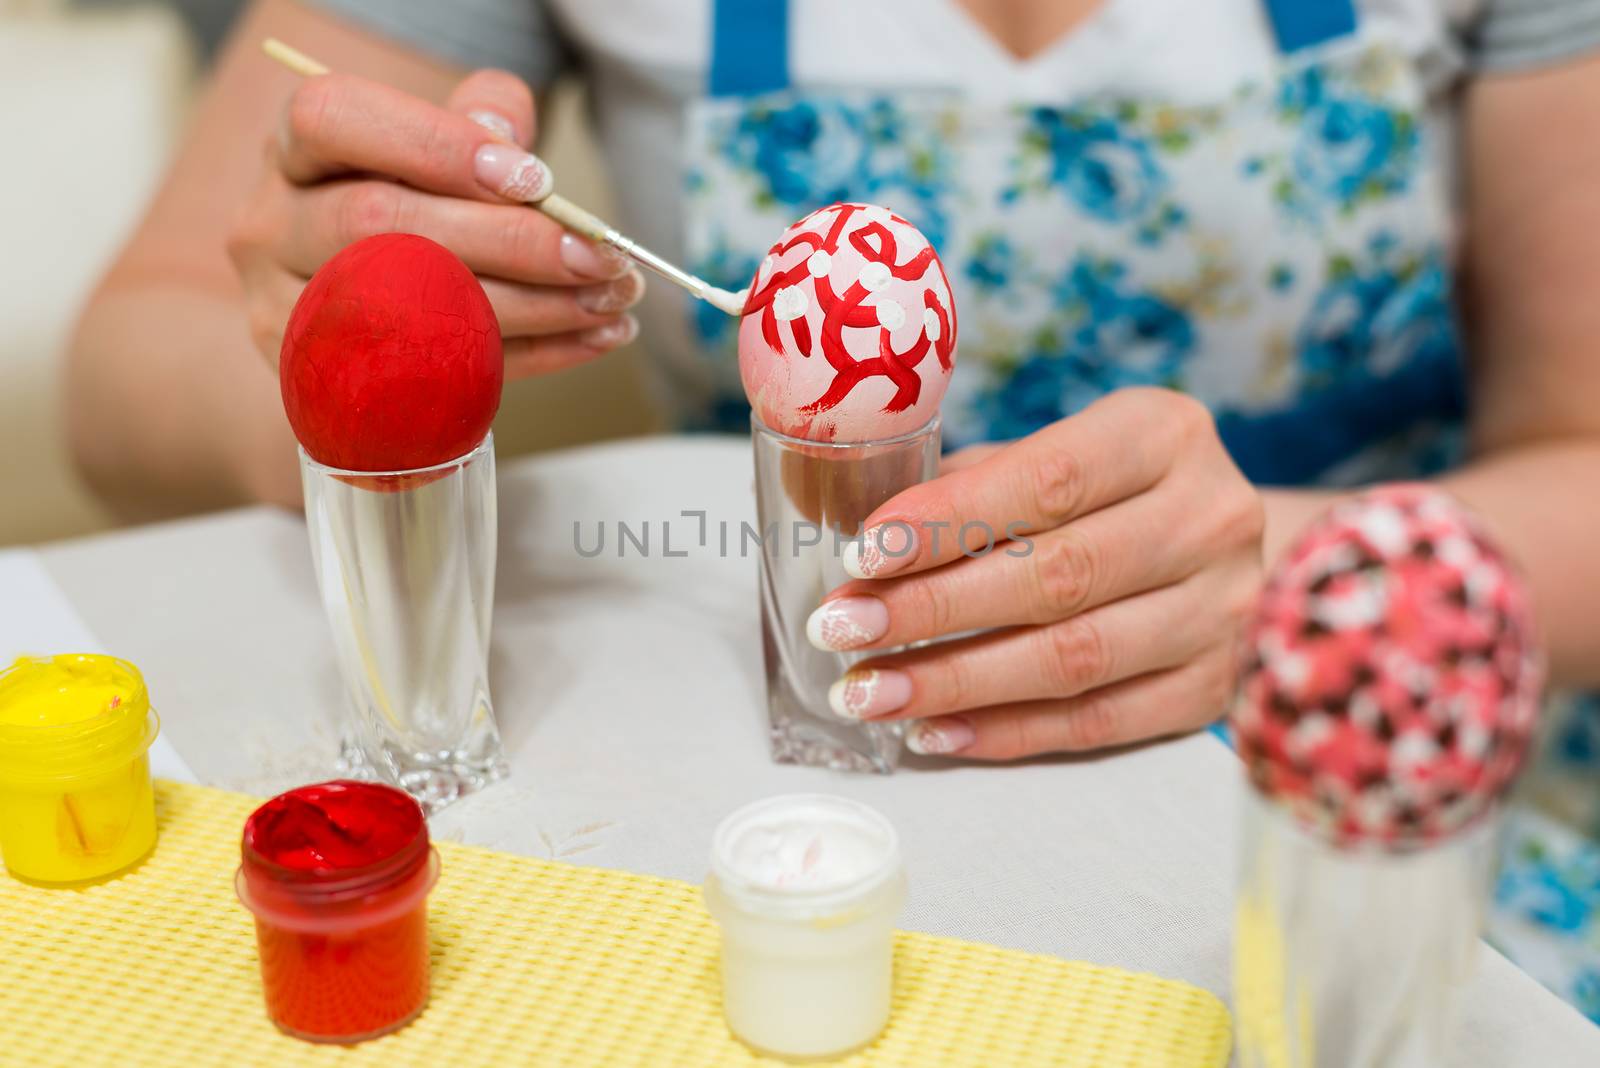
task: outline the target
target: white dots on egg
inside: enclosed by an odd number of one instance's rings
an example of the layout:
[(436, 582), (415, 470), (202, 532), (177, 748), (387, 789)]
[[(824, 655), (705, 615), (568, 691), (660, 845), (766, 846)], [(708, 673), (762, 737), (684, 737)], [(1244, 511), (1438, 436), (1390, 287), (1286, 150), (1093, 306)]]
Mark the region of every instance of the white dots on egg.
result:
[(823, 250), (818, 250), (807, 259), (807, 269), (811, 277), (818, 278), (826, 276), (830, 273), (832, 265), (832, 259), (829, 253)]
[(796, 285), (779, 289), (774, 295), (772, 308), (775, 316), (779, 321), (790, 321), (804, 316), (810, 308), (810, 300), (806, 292)]
[(880, 301), (876, 306), (877, 319), (880, 325), (892, 331), (900, 328), (906, 321), (906, 314), (902, 305), (893, 301)]
[(929, 307), (924, 309), (923, 316), (923, 328), (929, 341), (937, 342), (941, 339), (942, 329), (939, 317), (933, 308)]
[(889, 268), (885, 263), (873, 261), (865, 265), (859, 274), (859, 282), (868, 292), (876, 292), (887, 286), (891, 279), (891, 273)]

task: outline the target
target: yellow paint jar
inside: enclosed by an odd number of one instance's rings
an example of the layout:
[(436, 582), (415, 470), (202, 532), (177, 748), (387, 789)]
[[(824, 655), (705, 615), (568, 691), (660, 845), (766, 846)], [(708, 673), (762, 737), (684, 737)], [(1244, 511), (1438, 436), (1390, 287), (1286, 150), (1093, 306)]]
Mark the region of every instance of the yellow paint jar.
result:
[(153, 794), (147, 753), (160, 728), (141, 673), (132, 664), (109, 656), (73, 654), (42, 658), (21, 658), (0, 672), (0, 855), (11, 875), (32, 882), (56, 885), (83, 883), (118, 873), (143, 858), (154, 845), (156, 834)]

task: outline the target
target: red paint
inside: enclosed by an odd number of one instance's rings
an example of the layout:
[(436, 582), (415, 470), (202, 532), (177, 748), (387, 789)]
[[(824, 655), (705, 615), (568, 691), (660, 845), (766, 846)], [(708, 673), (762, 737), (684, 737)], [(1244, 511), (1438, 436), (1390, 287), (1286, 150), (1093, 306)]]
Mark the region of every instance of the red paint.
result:
[(797, 349), (803, 357), (809, 358), (812, 353), (810, 329), (805, 318), (801, 317), (791, 321), (792, 332)]
[(241, 898), (255, 915), (264, 993), (269, 1015), (284, 1031), (322, 1041), (352, 1041), (393, 1030), (415, 1017), (427, 1000), (429, 948), (425, 899), (438, 871), (421, 808), (406, 793), (380, 784), (338, 781), (297, 788), (264, 803), (245, 823), (238, 886)]
[(289, 319), (280, 355), (280, 384), (288, 419), (305, 451), (319, 463), (344, 470), (382, 472), (405, 471), (441, 464), (470, 452), (487, 434), (500, 402), (504, 370), (499, 328), (486, 294), (472, 272), (446, 248), (414, 234), (383, 234), (352, 244), (327, 262), (307, 284)]

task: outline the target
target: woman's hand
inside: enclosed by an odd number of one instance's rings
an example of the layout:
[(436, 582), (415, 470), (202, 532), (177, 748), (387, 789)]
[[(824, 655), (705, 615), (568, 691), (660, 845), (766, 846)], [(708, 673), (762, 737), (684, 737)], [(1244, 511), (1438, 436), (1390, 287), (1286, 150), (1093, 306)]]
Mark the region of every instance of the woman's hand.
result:
[(860, 578), (832, 592), (807, 624), (812, 643), (829, 650), (879, 649), (975, 631), (985, 632), (862, 662), (837, 682), (828, 695), (835, 712), (853, 719), (914, 719), (907, 742), (915, 752), (995, 759), (1104, 747), (1199, 728), (1223, 712), (1234, 683), (1236, 644), (1261, 582), (1262, 507), (1258, 495), (1230, 460), (1205, 409), (1192, 399), (1163, 390), (1135, 389), (1113, 394), (1075, 415), (898, 495), (873, 513), (861, 542), (846, 545), (844, 565)]
[(552, 186), (548, 168), (522, 147), (532, 144), (535, 120), (532, 93), (522, 81), (502, 71), (478, 71), (459, 82), (445, 109), (381, 84), (335, 73), (303, 82), (286, 105), (279, 134), (267, 143), (263, 179), (228, 239), (228, 250), (246, 293), (252, 340), (274, 366), (289, 312), (310, 274), (346, 245), (372, 234), (395, 231), (418, 233), (447, 246), (478, 274), (503, 330), (507, 376), (520, 377), (582, 363), (631, 340), (638, 330), (634, 317), (623, 313), (643, 295), (643, 279), (623, 258), (574, 235), (520, 202), (540, 199)]

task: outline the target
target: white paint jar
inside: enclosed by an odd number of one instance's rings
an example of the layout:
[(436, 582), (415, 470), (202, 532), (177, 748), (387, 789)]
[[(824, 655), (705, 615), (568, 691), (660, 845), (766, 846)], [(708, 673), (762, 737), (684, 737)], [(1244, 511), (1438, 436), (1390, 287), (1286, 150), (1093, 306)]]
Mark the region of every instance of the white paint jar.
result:
[(835, 1056), (872, 1042), (888, 1021), (892, 989), (894, 927), (906, 899), (907, 883), (896, 832), (886, 818), (870, 807), (847, 799), (817, 794), (779, 796), (748, 805), (726, 818), (715, 832), (705, 895), (709, 910), (722, 928), (723, 1009), (731, 1031), (743, 1042), (761, 1052), (793, 1059)]

